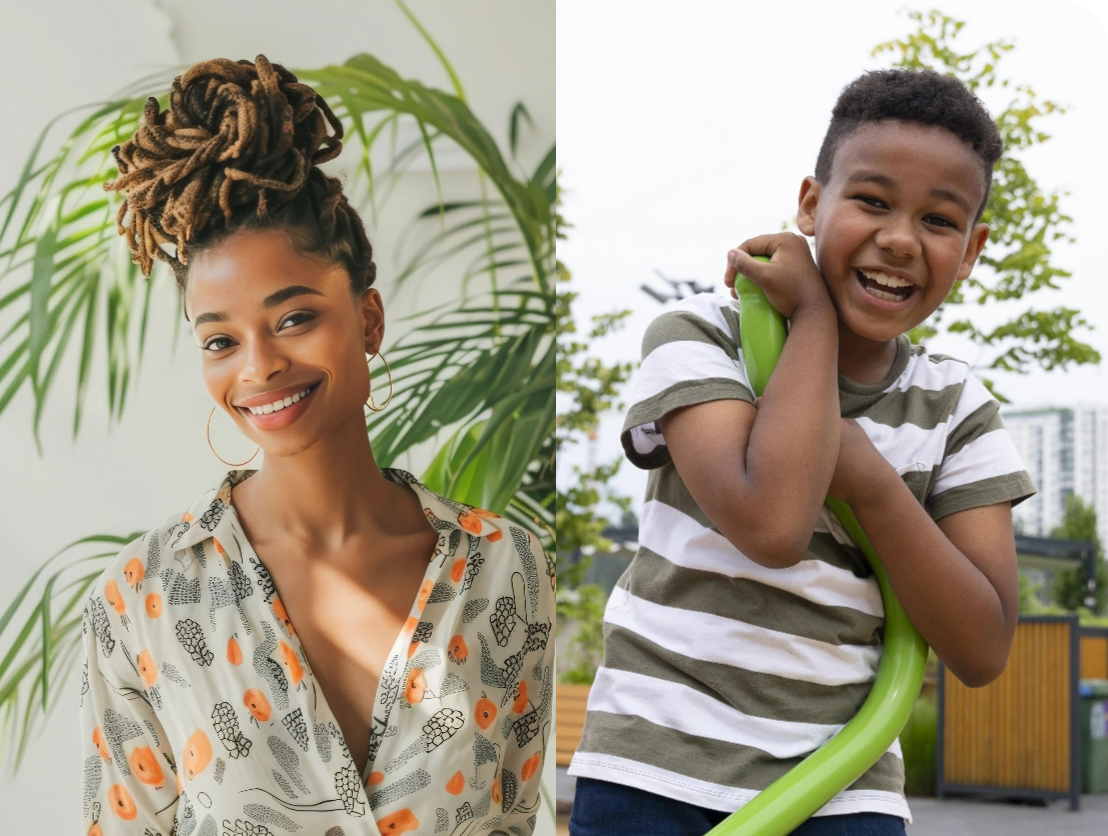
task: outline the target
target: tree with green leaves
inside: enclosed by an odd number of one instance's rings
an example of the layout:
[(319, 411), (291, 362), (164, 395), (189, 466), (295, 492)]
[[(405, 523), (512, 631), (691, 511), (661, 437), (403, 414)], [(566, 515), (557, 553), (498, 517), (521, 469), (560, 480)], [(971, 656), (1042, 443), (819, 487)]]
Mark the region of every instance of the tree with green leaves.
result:
[[(377, 463), (385, 468), (417, 446), (437, 439), (439, 452), (420, 479), (435, 492), (500, 513), (540, 534), (544, 547), (552, 550), (555, 496), (555, 226), (556, 178), (554, 146), (532, 171), (524, 171), (515, 156), (517, 136), (529, 117), (521, 104), (510, 114), (510, 147), (505, 154), (469, 107), (460, 80), (436, 43), (401, 0), (395, 1), (441, 61), (454, 87), (449, 93), (403, 77), (368, 53), (325, 67), (293, 70), (300, 80), (316, 88), (343, 122), (349, 146), (361, 151), (351, 192), (364, 194), (374, 212), (413, 162), (423, 155), (439, 185), (434, 149), (451, 142), (468, 154), (478, 172), (471, 200), (442, 199), (412, 220), (411, 253), (397, 280), (401, 284), (456, 256), (467, 260), (464, 271), (436, 279), (462, 291), (460, 299), (417, 315), (406, 333), (388, 348), (396, 390), (389, 411), (366, 419)], [(87, 385), (97, 373), (92, 360), (97, 341), (106, 345), (109, 421), (120, 419), (143, 352), (153, 282), (169, 278), (157, 269), (145, 285), (115, 228), (120, 196), (103, 191), (103, 183), (119, 174), (110, 150), (134, 134), (149, 95), (165, 108), (171, 79), (145, 78), (109, 102), (93, 106), (59, 143), (54, 136), (56, 121), (44, 127), (14, 187), (0, 199), (0, 315), (10, 318), (0, 336), (0, 415), (19, 391), (29, 389), (34, 400), (32, 434), (42, 453), (37, 432), (57, 371), (71, 359), (70, 342), (77, 342), (77, 390), (72, 434), (78, 435)], [(81, 611), (89, 588), (120, 547), (144, 532), (90, 534), (46, 558), (0, 614), (0, 722), (19, 766), (33, 724), (55, 704), (79, 650)], [(404, 119), (419, 128), (415, 142), (397, 147), (397, 125)], [(388, 166), (374, 171), (373, 149), (391, 142)]]
[[(1092, 328), (1078, 310), (1061, 306), (1047, 308), (1044, 296), (1073, 274), (1055, 265), (1053, 248), (1058, 241), (1074, 242), (1068, 230), (1073, 219), (1062, 210), (1059, 191), (1045, 192), (1022, 163), (1023, 152), (1052, 138), (1040, 126), (1046, 116), (1065, 113), (1065, 108), (1051, 100), (1041, 98), (1029, 84), (1016, 84), (998, 74), (997, 66), (1015, 44), (999, 39), (969, 51), (960, 51), (955, 43), (965, 23), (935, 11), (908, 13), (919, 27), (905, 38), (878, 44), (871, 55), (890, 54), (893, 66), (915, 69), (929, 68), (958, 78), (981, 97), (991, 90), (1011, 90), (1011, 99), (995, 117), (1005, 150), (994, 169), (992, 190), (982, 220), (990, 226), (990, 238), (978, 262), (990, 270), (977, 272), (959, 284), (934, 315), (910, 334), (913, 342), (924, 342), (944, 330), (970, 338), (989, 357), (984, 369), (1026, 374), (1029, 369), (1064, 370), (1072, 366), (1099, 362), (1101, 354), (1074, 334), (1081, 328)], [(979, 306), (1018, 299), (1023, 310), (996, 326), (985, 328), (975, 324), (965, 305)], [(1005, 400), (987, 377), (981, 378), (1001, 400)]]
[[(602, 621), (606, 597), (601, 587), (582, 582), (593, 552), (611, 545), (601, 532), (613, 522), (600, 510), (605, 503), (626, 513), (631, 499), (618, 494), (609, 484), (621, 465), (621, 456), (609, 461), (572, 466), (558, 486), (556, 500), (558, 605), (558, 634), (570, 634), (559, 681), (577, 684), (591, 683), (603, 651)], [(595, 438), (602, 414), (621, 407), (618, 393), (633, 369), (632, 363), (608, 364), (589, 353), (591, 345), (622, 325), (630, 311), (626, 310), (594, 316), (583, 340), (579, 334), (571, 309), (579, 294), (570, 290), (571, 274), (559, 260), (557, 267), (557, 308), (558, 312), (556, 382), (559, 401), (556, 419), (556, 442), (558, 455)]]
[(1095, 578), (1096, 584), (1095, 603), (1093, 607), (1086, 607), (1086, 599), (1090, 594), (1088, 587), (1088, 573), (1084, 566), (1070, 570), (1056, 571), (1050, 585), (1050, 599), (1066, 611), (1074, 614), (1088, 609), (1094, 614), (1108, 614), (1105, 609), (1108, 602), (1108, 566), (1105, 562), (1104, 553), (1097, 531), (1097, 517), (1095, 509), (1076, 495), (1071, 495), (1067, 497), (1062, 524), (1051, 531), (1050, 537), (1094, 543), (1096, 547), (1095, 564)]

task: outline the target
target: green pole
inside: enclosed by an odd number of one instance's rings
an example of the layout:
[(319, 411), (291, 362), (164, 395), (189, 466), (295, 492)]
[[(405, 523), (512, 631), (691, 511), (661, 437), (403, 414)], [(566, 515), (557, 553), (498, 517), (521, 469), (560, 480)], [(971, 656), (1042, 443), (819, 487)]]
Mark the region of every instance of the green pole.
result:
[[(885, 613), (885, 626), (882, 656), (874, 684), (859, 713), (826, 743), (705, 836), (786, 836), (845, 788), (849, 787), (886, 752), (903, 728), (921, 689), (929, 648), (897, 600), (885, 570), (849, 505), (828, 497), (827, 505), (863, 552), (879, 584)], [(740, 302), (740, 330), (744, 361), (756, 396), (761, 396), (784, 343), (785, 325), (757, 285), (742, 275), (736, 277), (735, 290)]]

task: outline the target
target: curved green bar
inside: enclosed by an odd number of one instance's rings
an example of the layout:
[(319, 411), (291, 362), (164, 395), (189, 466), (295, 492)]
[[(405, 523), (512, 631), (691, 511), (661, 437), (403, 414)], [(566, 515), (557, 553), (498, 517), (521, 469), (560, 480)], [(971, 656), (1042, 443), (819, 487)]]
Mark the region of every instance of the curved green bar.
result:
[[(885, 612), (885, 628), (882, 657), (872, 689), (858, 714), (825, 744), (714, 829), (706, 836), (786, 836), (858, 778), (886, 752), (903, 728), (921, 689), (929, 649), (897, 600), (883, 566), (848, 504), (829, 498), (826, 503), (863, 552), (879, 584)], [(740, 336), (748, 373), (756, 395), (760, 397), (783, 344), (784, 322), (754, 283), (743, 277), (736, 277), (736, 290), (740, 300)], [(778, 346), (767, 367), (768, 346)], [(757, 295), (762, 299), (748, 308), (749, 301)], [(750, 358), (755, 358), (755, 369), (751, 369)]]

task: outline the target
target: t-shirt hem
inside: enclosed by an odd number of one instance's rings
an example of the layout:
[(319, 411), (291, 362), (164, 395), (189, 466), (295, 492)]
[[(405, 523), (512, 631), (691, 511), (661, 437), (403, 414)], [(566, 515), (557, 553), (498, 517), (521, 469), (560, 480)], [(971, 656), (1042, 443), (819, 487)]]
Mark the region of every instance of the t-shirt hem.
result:
[[(596, 753), (576, 752), (567, 771), (570, 776), (607, 781), (720, 812), (732, 813), (743, 807), (758, 794), (759, 790), (729, 787), (711, 784), (620, 757)], [(876, 790), (843, 790), (812, 815), (814, 816), (843, 815), (865, 812), (873, 812), (901, 817), (912, 824), (912, 816), (904, 796), (896, 792)]]

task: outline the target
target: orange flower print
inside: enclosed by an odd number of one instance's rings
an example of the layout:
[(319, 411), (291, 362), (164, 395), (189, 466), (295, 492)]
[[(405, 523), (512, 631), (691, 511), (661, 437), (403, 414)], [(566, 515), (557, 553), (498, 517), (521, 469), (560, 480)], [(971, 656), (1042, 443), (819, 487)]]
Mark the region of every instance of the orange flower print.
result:
[(217, 538), (213, 537), (212, 540), (214, 547), (220, 556), (226, 555), (226, 552), (224, 548)]
[(516, 697), (511, 709), (513, 713), (522, 713), (527, 707), (529, 703), (527, 685), (526, 681), (521, 681), (518, 685), (516, 691)]
[(532, 757), (525, 761), (521, 771), (521, 777), (523, 781), (528, 781), (535, 773), (538, 768), (540, 760), (540, 753), (536, 752)]
[(450, 576), (452, 581), (456, 583), (460, 582), (463, 576), (467, 561), (465, 557), (457, 559), (452, 566)]
[[(426, 579), (422, 585), (417, 600), (417, 611), (422, 614), (433, 589), (435, 583), (430, 579)], [(415, 630), (415, 624), (412, 624), (412, 630)], [(409, 623), (413, 620), (409, 618)]]
[(491, 793), (492, 802), (497, 805), (500, 805), (502, 800), (500, 782), (497, 777), (493, 782)]
[(490, 542), (496, 542), (500, 540), (503, 536), (503, 532), (497, 529), (492, 531), (484, 538)]
[(497, 709), (495, 704), (486, 697), (483, 697), (476, 702), (474, 716), (475, 720), (482, 730), (486, 729), (495, 721), (497, 714)]
[(295, 630), (279, 596), (275, 596), (272, 602), (272, 607), (276, 616), (284, 626), (290, 636), (295, 636)]
[(125, 580), (132, 588), (139, 589), (144, 578), (145, 574), (145, 567), (141, 560), (137, 558), (131, 558), (124, 567), (123, 571)]
[(206, 767), (212, 758), (212, 749), (209, 739), (203, 730), (197, 729), (188, 740), (183, 753), (183, 768), (186, 776), (189, 780), (194, 780)]
[(420, 620), (414, 616), (410, 616), (406, 621), (404, 626), (401, 632), (401, 636), (406, 638), (410, 642), (407, 653), (407, 658), (411, 659), (419, 647), (420, 643), (414, 639), (414, 634)]
[(98, 725), (93, 731), (92, 740), (103, 760), (108, 761), (111, 756), (108, 748), (101, 728)]
[(458, 795), (465, 789), (465, 779), (463, 774), (459, 769), (451, 778), (446, 785), (447, 792), (453, 795)]
[(385, 777), (384, 773), (377, 771), (372, 771), (367, 781), (367, 785), (376, 785), (384, 781)]
[(93, 822), (88, 831), (86, 836), (103, 836), (103, 832), (97, 820)]
[(294, 686), (298, 685), (302, 680), (304, 673), (303, 669), (295, 652), (286, 642), (280, 640), (279, 645), (283, 658), (285, 664), (288, 669), (290, 678)]
[(137, 818), (137, 807), (129, 792), (123, 784), (117, 784), (110, 787), (107, 792), (108, 805), (116, 816), (127, 821)]
[(164, 774), (156, 757), (149, 747), (137, 747), (131, 753), (128, 759), (131, 769), (141, 782), (159, 789), (164, 785)]
[(125, 627), (129, 624), (129, 620), (126, 614), (126, 607), (117, 583), (114, 579), (109, 579), (104, 586), (104, 598), (117, 614), (121, 615), (121, 622)]
[(468, 656), (468, 649), (466, 644), (461, 635), (456, 635), (451, 639), (447, 650), (447, 654), (450, 661), (456, 664), (464, 664)]
[(262, 722), (269, 721), (271, 714), (271, 707), (265, 695), (259, 689), (249, 689), (245, 692), (243, 702), (250, 712), (255, 721)]
[(158, 671), (157, 667), (149, 650), (145, 649), (139, 653), (137, 661), (139, 671), (143, 681), (147, 688), (152, 687), (156, 680)]
[(485, 519), (500, 519), (501, 516), (490, 511), (483, 509), (474, 507), (471, 511), (479, 517)]
[(425, 693), (427, 689), (427, 682), (422, 668), (415, 668), (409, 672), (405, 692), (405, 698), (409, 704), (415, 704), (421, 702), (424, 698)]
[(381, 836), (390, 836), (412, 831), (419, 827), (419, 821), (409, 807), (380, 819), (377, 823)]
[(243, 655), (240, 647), (233, 635), (228, 641), (226, 654), (228, 662), (233, 665), (237, 666), (241, 664), (243, 660)]
[(145, 599), (145, 610), (147, 615), (152, 619), (159, 618), (163, 611), (163, 604), (161, 596), (155, 592), (150, 592)]
[(482, 528), (482, 523), (476, 514), (463, 510), (459, 515), (459, 524), (464, 530), (474, 535), (479, 535)]

